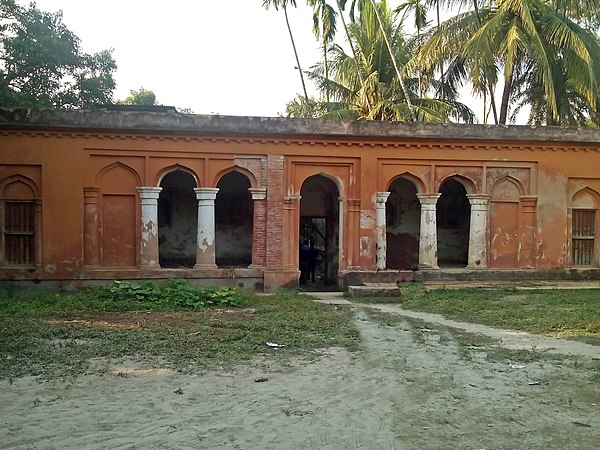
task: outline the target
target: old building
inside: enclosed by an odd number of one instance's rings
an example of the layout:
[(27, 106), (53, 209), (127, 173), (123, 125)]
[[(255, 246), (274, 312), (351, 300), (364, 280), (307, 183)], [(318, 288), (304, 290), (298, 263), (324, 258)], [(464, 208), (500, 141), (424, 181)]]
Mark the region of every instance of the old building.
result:
[(182, 277), (206, 284), (243, 286), (267, 291), (299, 282), (299, 248), (303, 241), (314, 241), (319, 249), (319, 276), (323, 283), (339, 283), (350, 274), (395, 274), (399, 269), (416, 270), (417, 278), (435, 277), (442, 273), (481, 278), (506, 275), (528, 277), (598, 277), (600, 182), (600, 130), (584, 129), (382, 123), (184, 115), (166, 107), (150, 111), (100, 110), (96, 111), (0, 110), (0, 281), (5, 284), (52, 283), (67, 287), (124, 279)]

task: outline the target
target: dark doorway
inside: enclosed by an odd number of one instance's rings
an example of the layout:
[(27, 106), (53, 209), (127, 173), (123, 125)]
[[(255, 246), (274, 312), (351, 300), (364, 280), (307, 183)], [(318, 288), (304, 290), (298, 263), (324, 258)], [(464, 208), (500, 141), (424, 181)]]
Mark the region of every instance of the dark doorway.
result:
[(194, 190), (197, 184), (193, 176), (184, 170), (176, 170), (165, 175), (161, 182), (162, 191), (159, 196), (158, 207), (159, 243), (159, 259), (161, 267), (168, 268), (193, 267), (196, 261), (197, 219), (197, 202)]
[[(339, 190), (333, 181), (323, 175), (316, 175), (306, 179), (301, 188), (300, 223), (300, 232), (299, 239), (301, 252), (300, 257), (301, 283), (307, 288), (319, 288), (327, 286), (337, 286), (337, 274), (339, 266)], [(314, 283), (312, 279), (311, 268), (312, 261), (307, 260), (306, 253), (301, 249), (304, 243), (309, 249), (312, 241), (315, 250), (311, 251), (315, 259), (315, 272)]]
[(386, 205), (386, 236), (387, 242), (386, 265), (388, 269), (417, 269), (418, 265), (420, 222), (420, 203), (417, 197), (417, 189), (413, 182), (403, 178), (399, 178), (392, 183), (389, 189), (390, 193)]
[(221, 177), (217, 185), (219, 189), (215, 202), (216, 244), (216, 264), (220, 267), (248, 267), (252, 261), (253, 204), (249, 190), (251, 186), (250, 182), (246, 176), (236, 171), (232, 171)]
[(468, 254), (470, 219), (470, 204), (466, 196), (467, 192), (463, 184), (453, 178), (442, 183), (439, 191), (441, 195), (437, 203), (436, 211), (437, 217), (438, 263), (440, 265), (465, 267), (468, 262)]

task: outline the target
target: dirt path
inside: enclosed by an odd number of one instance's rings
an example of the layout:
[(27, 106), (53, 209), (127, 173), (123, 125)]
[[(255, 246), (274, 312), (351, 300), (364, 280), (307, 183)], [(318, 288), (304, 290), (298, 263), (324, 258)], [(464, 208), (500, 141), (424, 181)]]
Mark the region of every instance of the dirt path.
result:
[(43, 383), (31, 378), (0, 382), (2, 405), (0, 409), (0, 449), (185, 449), (359, 449), (516, 449), (593, 449), (600, 443), (600, 362), (588, 356), (557, 357), (535, 350), (526, 354), (540, 356), (526, 360), (514, 360), (515, 352), (498, 353), (496, 346), (464, 345), (450, 329), (424, 326), (404, 319), (396, 309), (375, 314), (371, 308), (356, 307), (356, 324), (364, 341), (360, 351), (353, 353), (332, 347), (311, 360), (281, 361), (275, 349), (245, 366), (188, 375), (133, 362), (104, 362), (102, 373)]
[(336, 292), (309, 293), (317, 301), (324, 303), (343, 305), (351, 305), (355, 307), (372, 308), (384, 312), (420, 320), (434, 324), (462, 330), (471, 333), (484, 335), (497, 340), (499, 344), (508, 349), (545, 351), (554, 354), (574, 355), (600, 359), (600, 347), (581, 342), (557, 338), (535, 335), (525, 332), (495, 328), (483, 325), (460, 322), (448, 319), (438, 314), (419, 312), (403, 309), (399, 304), (364, 304), (352, 303), (344, 298), (342, 293)]

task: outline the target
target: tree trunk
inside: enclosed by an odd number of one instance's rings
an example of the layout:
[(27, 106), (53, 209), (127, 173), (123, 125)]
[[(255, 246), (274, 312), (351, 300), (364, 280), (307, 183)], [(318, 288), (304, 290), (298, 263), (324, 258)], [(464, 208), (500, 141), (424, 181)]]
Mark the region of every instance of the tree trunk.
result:
[(504, 88), (503, 89), (502, 99), (498, 124), (505, 125), (507, 120), (508, 107), (512, 85), (513, 73), (511, 69), (509, 76), (505, 80)]
[(374, 0), (369, 0), (373, 8), (383, 37), (392, 61), (399, 83), (402, 90), (407, 103), (410, 115), (412, 121), (416, 121), (416, 118), (414, 114), (413, 107), (399, 70), (396, 62), (395, 57), (388, 39), (378, 10), (375, 4)]
[[(347, 40), (350, 46), (355, 64), (357, 73), (362, 87), (364, 85), (365, 81), (360, 65), (360, 61), (358, 59), (358, 55), (355, 47), (350, 35), (347, 24), (344, 17), (342, 8), (341, 8), (339, 0), (336, 2), (341, 19), (343, 25)], [(370, 101), (367, 96), (366, 100), (368, 112), (371, 113), (371, 106)]]
[(304, 94), (307, 106), (309, 102), (309, 98), (307, 92), (303, 73), (301, 67), (293, 35), (290, 25), (286, 7), (284, 3), (283, 7), (286, 23), (290, 37), (297, 65), (297, 68), (299, 72), (303, 89)]

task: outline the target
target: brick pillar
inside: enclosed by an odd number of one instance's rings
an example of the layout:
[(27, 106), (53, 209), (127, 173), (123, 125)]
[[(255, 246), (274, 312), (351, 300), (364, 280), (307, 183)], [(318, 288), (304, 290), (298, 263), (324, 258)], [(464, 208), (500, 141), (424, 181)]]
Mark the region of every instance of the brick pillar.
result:
[(487, 266), (487, 239), (488, 234), (487, 229), (487, 216), (489, 199), (489, 195), (466, 194), (471, 206), (469, 239), (468, 254), (468, 263), (467, 268), (472, 269), (485, 269)]
[(436, 210), (436, 204), (441, 194), (416, 194), (421, 204), (420, 232), (419, 247), (419, 269), (439, 269), (437, 253), (437, 233)]
[(391, 193), (389, 192), (378, 192), (376, 198), (376, 264), (377, 270), (385, 270), (387, 266), (386, 259), (387, 244), (386, 231), (386, 203), (388, 198)]
[(537, 249), (536, 240), (537, 218), (536, 214), (537, 208), (537, 196), (521, 196), (519, 199), (519, 228), (518, 226), (520, 249), (518, 255), (518, 263), (520, 268), (536, 268)]
[(99, 240), (99, 222), (98, 201), (100, 193), (100, 188), (96, 187), (84, 187), (84, 266), (95, 267), (100, 265)]
[(253, 223), (252, 246), (252, 262), (250, 267), (260, 268), (264, 268), (266, 264), (266, 241), (267, 219), (266, 196), (266, 188), (249, 188), (253, 202)]
[(215, 237), (215, 208), (214, 210), (216, 196), (219, 190), (218, 188), (194, 188), (198, 202), (198, 220), (197, 229), (196, 260), (195, 269), (213, 269), (217, 268), (216, 264)]
[(161, 187), (137, 187), (139, 193), (141, 202), (141, 231), (140, 254), (140, 268), (149, 268), (151, 269), (160, 268), (159, 263), (158, 221), (158, 201), (159, 195), (162, 190)]

